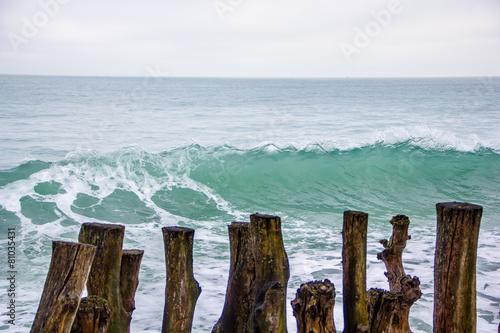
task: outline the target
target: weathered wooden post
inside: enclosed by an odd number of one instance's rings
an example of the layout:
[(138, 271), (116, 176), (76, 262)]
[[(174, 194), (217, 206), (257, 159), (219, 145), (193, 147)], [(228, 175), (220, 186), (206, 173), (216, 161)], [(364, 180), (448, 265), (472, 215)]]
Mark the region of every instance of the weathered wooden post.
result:
[(166, 279), (167, 277), (165, 296), (165, 302), (162, 333), (187, 333), (191, 332), (192, 323), (195, 306), (198, 298), (201, 292), (198, 282), (194, 279), (193, 272), (193, 244), (194, 230), (189, 228), (177, 227), (162, 227), (165, 248), (166, 270)]
[(483, 207), (467, 203), (450, 202), (436, 204), (437, 216), (437, 234), (435, 258), (434, 287), (434, 333), (476, 332), (476, 262), (479, 231)]
[(70, 333), (107, 333), (110, 319), (110, 312), (107, 301), (97, 296), (89, 296), (81, 300), (79, 308)]
[(223, 313), (213, 329), (214, 333), (231, 332), (240, 333), (267, 332), (286, 333), (286, 288), (289, 277), (289, 264), (283, 242), (281, 230), (281, 219), (275, 216), (255, 214), (250, 216), (250, 223), (234, 222), (228, 227), (231, 252), (231, 265)]
[(336, 333), (333, 315), (333, 309), (335, 301), (335, 290), (334, 285), (328, 280), (323, 281), (318, 281), (309, 282), (301, 285), (297, 292), (296, 298), (292, 302), (293, 313), (297, 321), (297, 333)]
[(94, 223), (83, 223), (79, 235), (79, 242), (97, 246), (97, 252), (92, 267), (87, 285), (87, 288), (89, 296), (97, 296), (106, 300), (110, 310), (110, 323), (108, 329), (109, 333), (122, 333), (122, 307), (120, 289), (120, 278), (123, 238), (124, 238), (125, 227), (121, 225)]
[(38, 310), (30, 332), (35, 333), (66, 333), (70, 331), (79, 306), (82, 293), (89, 274), (90, 268), (97, 249), (93, 246), (75, 243), (55, 241), (52, 244), (52, 255), (51, 262)]
[(281, 221), (280, 217), (260, 214), (254, 214), (250, 216), (250, 233), (254, 249), (255, 267), (256, 271), (255, 280), (256, 293), (254, 307), (252, 316), (255, 332), (261, 332), (287, 333), (286, 320), (286, 290), (289, 277), (289, 264), (283, 241), (281, 229)]
[[(131, 259), (127, 251), (122, 250), (125, 228), (123, 225), (92, 223), (83, 223), (79, 235), (79, 242), (97, 246), (97, 250), (87, 284), (87, 288), (89, 296), (98, 296), (106, 300), (110, 311), (110, 321), (108, 329), (108, 333), (122, 333), (130, 331), (130, 322), (133, 309), (133, 299), (138, 281), (138, 276), (140, 261), (142, 257), (142, 251), (136, 250), (131, 251), (133, 259)], [(122, 261), (123, 260), (124, 269), (122, 273)]]
[(250, 224), (246, 222), (233, 222), (228, 227), (228, 231), (230, 243), (230, 270), (223, 313), (213, 329), (212, 333), (233, 332), (237, 332), (248, 333), (251, 326), (251, 318), (253, 303), (253, 299), (255, 276), (255, 263), (251, 247), (250, 230)]
[(383, 261), (387, 270), (385, 274), (389, 280), (390, 292), (379, 289), (371, 289), (368, 293), (368, 310), (371, 333), (382, 333), (386, 332), (397, 333), (411, 333), (409, 325), (409, 316), (410, 308), (416, 300), (420, 298), (422, 294), (419, 287), (420, 283), (419, 278), (406, 275), (402, 262), (402, 254), (410, 237), (408, 234), (408, 229), (410, 222), (408, 217), (403, 215), (397, 215), (392, 218), (390, 222), (393, 227), (393, 232), (389, 241), (385, 240), (380, 241), (384, 248), (382, 252), (378, 253), (377, 258)]
[(135, 295), (139, 282), (139, 274), (140, 266), (144, 251), (142, 250), (123, 250), (122, 255), (120, 277), (120, 291), (121, 295), (123, 312), (122, 313), (122, 319), (126, 327), (130, 327), (130, 323), (132, 318), (132, 314), (135, 309)]
[(342, 261), (343, 265), (343, 297), (344, 319), (344, 333), (354, 333), (369, 332), (369, 326), (367, 308), (366, 271), (367, 239), (368, 214), (356, 211), (345, 211), (344, 214), (342, 235), (343, 235)]

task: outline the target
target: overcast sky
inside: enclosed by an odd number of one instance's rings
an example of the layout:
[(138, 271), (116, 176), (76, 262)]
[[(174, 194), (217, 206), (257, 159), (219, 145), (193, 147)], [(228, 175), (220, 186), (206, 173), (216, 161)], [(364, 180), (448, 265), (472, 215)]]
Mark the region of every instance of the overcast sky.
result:
[(80, 75), (103, 76), (143, 76), (152, 74), (170, 76), (247, 77), (346, 77), (457, 76), (475, 76), (500, 75), (500, 0), (371, 0), (367, 1), (325, 0), (120, 0), (0, 0), (0, 74)]

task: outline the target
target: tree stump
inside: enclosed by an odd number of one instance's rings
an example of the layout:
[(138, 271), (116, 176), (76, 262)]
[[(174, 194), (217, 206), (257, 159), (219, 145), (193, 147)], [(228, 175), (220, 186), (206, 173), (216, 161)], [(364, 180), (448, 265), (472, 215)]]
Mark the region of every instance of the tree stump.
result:
[(275, 216), (255, 214), (250, 216), (250, 223), (234, 222), (228, 227), (231, 252), (231, 264), (225, 303), (223, 312), (212, 332), (216, 333), (229, 332), (245, 333), (256, 332), (286, 332), (286, 288), (289, 277), (289, 265), (283, 242), (281, 230), (281, 219)]
[(175, 227), (166, 227), (162, 229), (165, 247), (166, 269), (166, 279), (167, 277), (165, 296), (165, 302), (162, 333), (187, 333), (191, 332), (192, 323), (195, 306), (198, 298), (201, 292), (198, 282), (194, 279), (193, 272), (193, 244), (194, 230), (189, 228)]
[(449, 203), (440, 203), (436, 204), (437, 216), (437, 234), (435, 258), (434, 287), (434, 333), (476, 332), (476, 265), (478, 238), (483, 207), (467, 203), (451, 202)]
[(389, 281), (390, 291), (375, 289), (370, 290), (368, 294), (369, 301), (368, 308), (370, 327), (370, 332), (375, 333), (411, 333), (409, 325), (409, 317), (410, 307), (421, 297), (420, 282), (418, 278), (407, 275), (404, 270), (402, 262), (402, 254), (406, 246), (407, 241), (411, 238), (408, 234), (408, 229), (410, 222), (407, 216), (401, 215), (397, 215), (392, 218), (390, 222), (393, 227), (393, 231), (390, 240), (381, 240), (380, 243), (384, 246), (384, 250), (377, 255), (378, 259), (383, 261), (387, 270), (385, 274)]
[(335, 290), (334, 285), (328, 280), (323, 281), (318, 281), (311, 282), (301, 285), (297, 292), (296, 298), (291, 302), (294, 315), (297, 321), (297, 333), (336, 333), (333, 315), (333, 309), (335, 302)]
[(35, 333), (66, 333), (70, 331), (79, 306), (82, 293), (89, 274), (90, 268), (97, 249), (93, 246), (75, 243), (54, 241), (52, 244), (52, 255), (51, 262), (38, 310), (30, 332)]
[[(131, 316), (134, 306), (134, 300), (135, 290), (137, 286), (140, 261), (143, 252), (138, 250), (122, 251), (125, 227), (121, 225), (93, 223), (83, 223), (79, 235), (79, 242), (95, 245), (97, 250), (87, 284), (87, 288), (89, 296), (97, 296), (106, 300), (110, 311), (110, 321), (108, 329), (108, 333), (122, 333), (130, 331), (130, 324)], [(122, 271), (122, 260), (124, 267)]]
[(344, 319), (344, 333), (354, 333), (369, 332), (369, 327), (367, 308), (366, 271), (367, 239), (368, 214), (362, 212), (352, 211), (345, 211), (343, 222), (343, 246), (342, 250), (343, 276), (343, 297)]
[(110, 319), (110, 311), (106, 301), (98, 296), (89, 296), (81, 300), (79, 308), (70, 333), (107, 333)]

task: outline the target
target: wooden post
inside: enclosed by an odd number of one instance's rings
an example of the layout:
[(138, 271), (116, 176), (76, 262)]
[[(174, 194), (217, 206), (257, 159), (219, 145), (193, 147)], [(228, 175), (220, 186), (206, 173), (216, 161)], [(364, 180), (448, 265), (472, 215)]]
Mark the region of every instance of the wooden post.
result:
[(121, 333), (124, 331), (122, 327), (122, 306), (120, 290), (120, 275), (121, 267), (122, 249), (125, 227), (121, 225), (93, 223), (82, 224), (79, 236), (79, 242), (97, 246), (97, 252), (92, 267), (87, 285), (88, 294), (91, 296), (99, 296), (107, 301), (110, 311), (110, 322), (108, 330), (111, 333)]
[(356, 211), (345, 211), (343, 222), (343, 246), (342, 250), (343, 276), (343, 297), (344, 319), (344, 333), (354, 333), (369, 332), (369, 326), (367, 308), (366, 271), (367, 237), (368, 214)]
[(71, 327), (77, 312), (79, 306), (82, 293), (89, 274), (90, 268), (97, 249), (93, 246), (75, 243), (54, 241), (52, 244), (52, 255), (51, 262), (38, 310), (30, 332), (35, 333), (65, 333), (70, 332)]
[(289, 277), (289, 264), (287, 255), (285, 250), (281, 230), (281, 221), (280, 217), (260, 214), (254, 214), (250, 216), (250, 233), (254, 252), (255, 268), (256, 272), (255, 277), (255, 302), (252, 316), (255, 332), (262, 332), (287, 333), (286, 320), (286, 290)]
[(436, 204), (437, 216), (437, 234), (435, 258), (434, 287), (434, 333), (476, 332), (476, 262), (479, 231), (483, 207), (467, 203), (451, 202), (449, 203), (440, 203)]
[(286, 288), (289, 277), (289, 268), (288, 259), (284, 247), (281, 231), (281, 221), (279, 217), (259, 214), (255, 214), (250, 217), (251, 223), (234, 222), (228, 227), (231, 253), (231, 265), (223, 313), (211, 332), (220, 333), (286, 332)]
[[(108, 329), (108, 333), (120, 333), (129, 332), (131, 316), (133, 310), (135, 290), (137, 286), (140, 261), (143, 252), (138, 250), (124, 251), (122, 249), (125, 227), (121, 225), (93, 223), (83, 223), (79, 235), (79, 242), (95, 245), (97, 250), (87, 284), (88, 294), (91, 296), (98, 296), (106, 300), (108, 304), (110, 312), (110, 321)], [(122, 272), (122, 259), (124, 267)]]
[(297, 333), (336, 333), (333, 315), (333, 309), (335, 301), (335, 290), (334, 285), (328, 280), (323, 281), (318, 281), (311, 282), (301, 285), (297, 292), (296, 298), (291, 302), (294, 315), (297, 321)]
[(106, 301), (98, 296), (89, 296), (81, 300), (79, 308), (70, 333), (106, 333), (108, 329), (110, 317), (110, 311)]
[(132, 314), (135, 309), (135, 295), (139, 282), (139, 274), (140, 266), (144, 251), (142, 250), (124, 250), (122, 254), (120, 280), (120, 288), (123, 311), (122, 315), (125, 322), (126, 327), (130, 328), (130, 323), (132, 318)]
[(255, 286), (255, 262), (253, 256), (250, 240), (250, 227), (249, 223), (243, 222), (234, 222), (227, 227), (230, 241), (230, 270), (223, 313), (213, 329), (213, 333), (231, 332), (240, 333), (248, 333), (250, 328), (252, 309), (254, 301), (253, 297)]
[(189, 228), (175, 227), (166, 227), (162, 228), (165, 248), (166, 268), (166, 276), (167, 278), (165, 296), (165, 302), (162, 333), (187, 333), (191, 332), (192, 323), (195, 306), (198, 298), (201, 292), (198, 282), (194, 279), (193, 272), (193, 244), (194, 230)]
[(410, 222), (408, 217), (403, 215), (397, 215), (392, 218), (390, 222), (393, 227), (393, 231), (390, 240), (381, 240), (380, 243), (384, 246), (384, 250), (377, 255), (378, 259), (383, 261), (387, 270), (385, 274), (389, 279), (390, 292), (378, 289), (371, 289), (368, 294), (368, 308), (370, 327), (370, 333), (376, 333), (390, 332), (393, 333), (411, 333), (409, 322), (409, 316), (410, 308), (416, 300), (420, 298), (422, 294), (419, 287), (420, 283), (419, 278), (406, 275), (402, 262), (402, 254), (406, 246), (406, 242), (411, 238), (408, 234), (408, 229)]

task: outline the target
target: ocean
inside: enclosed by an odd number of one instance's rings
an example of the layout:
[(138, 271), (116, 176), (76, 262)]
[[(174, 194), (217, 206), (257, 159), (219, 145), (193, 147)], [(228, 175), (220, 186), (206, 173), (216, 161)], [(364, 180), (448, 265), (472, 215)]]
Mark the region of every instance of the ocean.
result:
[(76, 241), (82, 222), (118, 223), (126, 226), (124, 249), (144, 249), (131, 332), (160, 332), (164, 305), (165, 265), (161, 227), (183, 226), (195, 229), (194, 252), (194, 274), (202, 289), (194, 315), (193, 332), (210, 332), (222, 312), (229, 268), (229, 243), (226, 227), (233, 221), (249, 221), (249, 215), (257, 212), (281, 216), (285, 248), (289, 257), (291, 274), (287, 294), (288, 332), (297, 331), (290, 303), (301, 283), (328, 278), (336, 286), (335, 323), (339, 331), (343, 329), (342, 294), (341, 234), (343, 210), (359, 210), (369, 214), (367, 272), (368, 288), (388, 288), (384, 264), (375, 257), (383, 249), (378, 240), (391, 237), (390, 217), (403, 213), (410, 218), (410, 239), (403, 255), (406, 273), (420, 278), (423, 297), (411, 307), (410, 322), (413, 332), (432, 332), (434, 254), (436, 231), (436, 202), (463, 201), (481, 205), (484, 209), (480, 233), (477, 263), (477, 332), (496, 332), (500, 316), (500, 77), (456, 78), (422, 78), (254, 79), (139, 77), (134, 78), (14, 76), (2, 75), (0, 81), (0, 244), (7, 249), (8, 228), (16, 228), (16, 309), (15, 326), (8, 324), (7, 250), (2, 251), (0, 293), (0, 332), (28, 332), (36, 312), (48, 270), (53, 240)]

